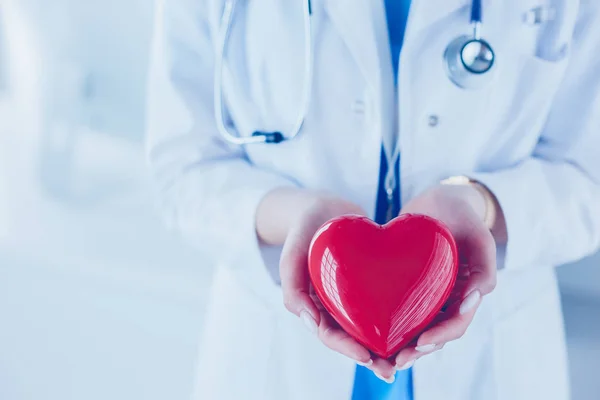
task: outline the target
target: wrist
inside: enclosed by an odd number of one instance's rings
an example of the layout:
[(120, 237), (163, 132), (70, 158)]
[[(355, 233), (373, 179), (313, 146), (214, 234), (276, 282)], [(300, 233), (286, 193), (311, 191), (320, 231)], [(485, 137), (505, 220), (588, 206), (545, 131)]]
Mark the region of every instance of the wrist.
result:
[(449, 190), (453, 190), (461, 195), (490, 231), (497, 225), (498, 214), (500, 214), (499, 205), (494, 195), (486, 186), (479, 182), (471, 179), (465, 176), (455, 176), (442, 181), (439, 185)]
[(298, 188), (277, 188), (267, 194), (260, 203), (256, 212), (256, 232), (261, 242), (270, 245), (283, 245), (291, 228), (301, 220), (310, 215), (317, 215), (324, 221), (345, 214), (364, 214), (361, 208), (354, 204), (329, 193)]
[(483, 220), (487, 228), (491, 231), (496, 223), (499, 207), (495, 197), (491, 191), (487, 187), (482, 184), (478, 182), (473, 182), (472, 186), (479, 194), (483, 200), (485, 204), (484, 208), (485, 210)]
[(283, 244), (290, 226), (297, 219), (299, 214), (314, 200), (308, 191), (300, 188), (290, 187), (282, 187), (273, 189), (264, 196), (257, 208), (255, 218), (255, 227), (258, 238), (263, 243), (269, 245), (279, 245)]
[(475, 187), (468, 185), (463, 186), (439, 184), (432, 189), (434, 196), (439, 202), (450, 203), (457, 207), (466, 207), (476, 214), (481, 221), (485, 221), (486, 211), (486, 203), (482, 193), (478, 191)]

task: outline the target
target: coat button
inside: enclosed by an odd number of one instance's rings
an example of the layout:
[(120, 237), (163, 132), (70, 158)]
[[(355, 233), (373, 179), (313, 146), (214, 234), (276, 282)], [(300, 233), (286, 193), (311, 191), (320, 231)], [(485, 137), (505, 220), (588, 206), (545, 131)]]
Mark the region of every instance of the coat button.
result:
[(434, 127), (438, 126), (439, 122), (439, 117), (436, 115), (430, 115), (428, 118), (428, 124), (430, 127)]
[(356, 101), (352, 103), (351, 108), (353, 113), (360, 115), (363, 115), (365, 112), (365, 102), (362, 100), (356, 100)]
[(553, 7), (549, 7), (539, 6), (530, 10), (523, 15), (523, 22), (528, 25), (532, 26), (534, 25), (538, 25), (555, 20), (556, 16), (556, 9)]

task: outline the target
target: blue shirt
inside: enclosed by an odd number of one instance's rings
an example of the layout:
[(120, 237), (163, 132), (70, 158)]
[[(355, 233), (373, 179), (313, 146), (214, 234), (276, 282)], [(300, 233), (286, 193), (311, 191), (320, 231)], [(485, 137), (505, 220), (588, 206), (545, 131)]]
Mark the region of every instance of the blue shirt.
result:
[[(380, 380), (368, 369), (357, 365), (352, 400), (413, 400), (412, 370), (398, 371), (394, 383), (390, 385)], [(403, 42), (405, 29), (411, 2), (410, 0), (385, 0), (391, 55), (396, 85), (398, 73), (399, 58)], [(383, 148), (380, 156), (381, 160), (379, 186), (377, 201), (376, 221), (382, 224), (386, 222), (388, 202), (384, 187), (384, 181), (388, 168), (386, 157)], [(398, 183), (394, 194), (393, 215), (399, 214), (400, 209), (400, 187)], [(397, 172), (399, 169), (399, 158), (395, 166)]]

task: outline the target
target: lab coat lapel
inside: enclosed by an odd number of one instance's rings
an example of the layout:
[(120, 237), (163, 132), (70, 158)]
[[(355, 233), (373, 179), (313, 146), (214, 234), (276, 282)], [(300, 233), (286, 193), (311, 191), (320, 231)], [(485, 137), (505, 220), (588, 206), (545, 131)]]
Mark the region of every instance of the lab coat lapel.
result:
[[(388, 153), (392, 153), (396, 110), (395, 91), (385, 11), (384, 1), (358, 0), (351, 2), (346, 2), (342, 0), (325, 0), (323, 4), (330, 19), (351, 53), (374, 96), (374, 107), (378, 112), (376, 116), (378, 131), (369, 133), (380, 134)], [(467, 13), (470, 8), (471, 0), (412, 0), (405, 40), (415, 40), (421, 32), (442, 19), (460, 10)], [(468, 19), (464, 25), (468, 27)], [(484, 0), (484, 5), (490, 1)]]
[[(406, 34), (414, 33), (426, 28), (454, 12), (463, 8), (470, 10), (471, 0), (412, 0), (411, 6), (410, 23), (408, 27), (411, 31)], [(483, 2), (485, 6), (486, 1), (484, 0)]]
[(391, 72), (390, 67), (389, 43), (387, 37), (385, 16), (382, 2), (367, 0), (359, 0), (348, 2), (337, 0), (327, 0), (324, 5), (332, 22), (349, 49), (352, 55), (369, 85), (378, 94), (382, 84), (382, 77)]
[(325, 3), (327, 12), (333, 24), (348, 48), (359, 68), (373, 96), (374, 108), (377, 112), (377, 131), (368, 134), (380, 135), (386, 146), (391, 145), (394, 123), (394, 83), (385, 11), (383, 1), (359, 0), (348, 2), (337, 0), (327, 0)]
[[(358, 0), (351, 2), (345, 2), (341, 0), (326, 0), (324, 4), (330, 18), (350, 50), (366, 79), (375, 87), (382, 84), (381, 77), (385, 78), (386, 72), (390, 71), (390, 63), (389, 44), (387, 36), (384, 1)], [(413, 33), (418, 32), (454, 12), (463, 8), (467, 11), (471, 5), (471, 0), (412, 0), (408, 29)], [(483, 0), (484, 5), (489, 4), (490, 0)]]

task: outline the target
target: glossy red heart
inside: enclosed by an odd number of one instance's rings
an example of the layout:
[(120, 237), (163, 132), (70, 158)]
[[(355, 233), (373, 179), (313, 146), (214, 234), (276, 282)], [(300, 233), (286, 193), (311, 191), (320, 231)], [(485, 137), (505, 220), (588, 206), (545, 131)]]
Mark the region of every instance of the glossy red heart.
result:
[(458, 258), (456, 244), (449, 230), (441, 222), (426, 216), (405, 214), (382, 226), (364, 217), (346, 216), (334, 219), (325, 224), (315, 235), (311, 244), (309, 258), (309, 273), (317, 295), (326, 309), (347, 333), (378, 356), (387, 359), (394, 355), (420, 334), (439, 312), (448, 298), (455, 283), (458, 269)]

